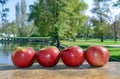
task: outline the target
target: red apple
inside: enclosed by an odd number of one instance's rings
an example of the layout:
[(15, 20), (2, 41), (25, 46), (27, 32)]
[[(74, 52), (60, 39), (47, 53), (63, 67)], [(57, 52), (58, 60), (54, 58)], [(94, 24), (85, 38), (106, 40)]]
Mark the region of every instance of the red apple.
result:
[(86, 54), (86, 59), (89, 64), (93, 66), (102, 66), (106, 64), (109, 60), (110, 55), (109, 57), (109, 51), (107, 50), (108, 49), (102, 46), (100, 46), (94, 45), (96, 46), (92, 46), (88, 48), (87, 48), (86, 52), (85, 56)]
[(36, 54), (37, 59), (40, 65), (47, 67), (51, 67), (56, 65), (58, 63), (60, 56), (60, 52), (58, 48), (54, 46), (48, 46), (50, 47), (46, 47), (39, 50)]
[(61, 58), (62, 60), (65, 65), (73, 67), (77, 67), (83, 64), (84, 60), (85, 56), (84, 58), (84, 53), (83, 49), (78, 46), (72, 46), (74, 47), (70, 47), (65, 49), (61, 52)]
[(13, 52), (11, 58), (14, 65), (20, 68), (24, 68), (29, 67), (34, 63), (35, 57), (35, 52), (33, 48), (31, 47), (21, 48), (23, 47), (17, 47), (15, 50), (14, 54)]

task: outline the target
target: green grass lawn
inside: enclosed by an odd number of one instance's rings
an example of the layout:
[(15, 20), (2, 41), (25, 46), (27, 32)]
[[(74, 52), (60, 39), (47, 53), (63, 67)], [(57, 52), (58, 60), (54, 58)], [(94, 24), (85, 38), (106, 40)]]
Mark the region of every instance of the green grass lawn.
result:
[(77, 39), (75, 42), (66, 40), (61, 40), (61, 42), (67, 44), (68, 46), (79, 45), (105, 45), (103, 46), (112, 45), (120, 45), (120, 41), (114, 42), (114, 40), (104, 40), (104, 42), (100, 42), (100, 39), (91, 39), (86, 41), (86, 40), (81, 39)]
[(99, 39), (91, 39), (86, 41), (86, 40), (77, 39), (75, 42), (66, 40), (61, 40), (61, 43), (68, 46), (75, 46), (75, 45), (79, 46), (85, 50), (86, 50), (86, 48), (92, 45), (100, 45), (104, 46), (109, 50), (111, 58), (117, 59), (120, 60), (120, 48), (110, 46), (113, 45), (120, 45), (120, 41), (116, 42), (113, 41), (115, 40), (105, 40), (105, 41), (101, 43)]

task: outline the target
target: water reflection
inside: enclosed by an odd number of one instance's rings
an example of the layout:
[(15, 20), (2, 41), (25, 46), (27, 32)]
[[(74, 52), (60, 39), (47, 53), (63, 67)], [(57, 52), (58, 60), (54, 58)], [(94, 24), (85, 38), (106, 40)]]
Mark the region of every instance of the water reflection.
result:
[(11, 57), (11, 53), (12, 53), (14, 48), (20, 46), (24, 47), (22, 46), (28, 46), (32, 47), (37, 51), (41, 48), (45, 46), (49, 46), (49, 44), (44, 42), (25, 42), (27, 43), (23, 42), (25, 43), (0, 43), (0, 64), (12, 64)]

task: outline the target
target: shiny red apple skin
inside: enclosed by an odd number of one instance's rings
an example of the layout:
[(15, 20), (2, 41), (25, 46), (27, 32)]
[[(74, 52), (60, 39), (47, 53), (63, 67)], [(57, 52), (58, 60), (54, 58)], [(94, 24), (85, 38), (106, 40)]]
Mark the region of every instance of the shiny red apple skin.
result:
[(102, 46), (101, 46), (93, 45), (95, 46), (91, 46), (86, 49), (86, 54), (85, 54), (87, 62), (91, 65), (94, 66), (99, 67), (103, 66), (108, 63), (110, 57), (109, 52), (110, 51), (106, 50), (108, 49)]
[(31, 47), (27, 47), (25, 48), (21, 47), (17, 47), (15, 50), (14, 54), (13, 52), (11, 58), (14, 65), (20, 68), (24, 68), (29, 67), (34, 63), (35, 59), (35, 52), (33, 48)]
[(55, 66), (58, 62), (60, 58), (60, 52), (58, 48), (54, 46), (48, 46), (50, 47), (43, 48), (39, 50), (36, 54), (36, 58), (37, 58), (39, 64), (45, 67), (51, 67)]
[(75, 67), (77, 67), (83, 64), (85, 58), (84, 51), (81, 47), (77, 46), (71, 46), (73, 47), (69, 47), (65, 49), (61, 52), (61, 58), (63, 62), (66, 66)]

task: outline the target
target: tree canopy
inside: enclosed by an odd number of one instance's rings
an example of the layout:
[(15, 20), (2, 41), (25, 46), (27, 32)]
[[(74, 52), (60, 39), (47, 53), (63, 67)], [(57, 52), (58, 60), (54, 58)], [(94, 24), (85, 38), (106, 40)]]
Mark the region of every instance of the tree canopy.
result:
[(0, 0), (0, 8), (1, 6), (0, 11), (0, 16), (1, 14), (0, 18), (1, 16), (2, 26), (4, 21), (5, 23), (7, 21), (6, 16), (7, 18), (7, 13), (9, 12), (9, 8), (6, 8), (5, 5), (6, 4), (8, 0)]
[(84, 1), (80, 0), (38, 0), (38, 1), (34, 3), (35, 4), (30, 6), (30, 10), (29, 19), (28, 19), (29, 21), (33, 20), (35, 25), (38, 27), (39, 31), (41, 36), (50, 36), (54, 38), (55, 36), (63, 38), (69, 37), (70, 38), (74, 38), (77, 34), (78, 30), (79, 32), (80, 27), (84, 25), (86, 21), (86, 16), (85, 16), (83, 11), (86, 9), (87, 9), (87, 5)]
[(104, 40), (103, 37), (108, 33), (104, 33), (108, 31), (104, 31), (107, 29), (105, 29), (108, 25), (107, 24), (108, 16), (108, 12), (110, 12), (110, 11), (109, 7), (110, 9), (109, 4), (110, 3), (106, 2), (111, 0), (94, 0), (94, 6), (91, 11), (94, 15), (95, 14), (92, 20), (93, 24), (95, 27), (95, 32), (97, 36), (101, 38), (101, 42), (105, 41)]

